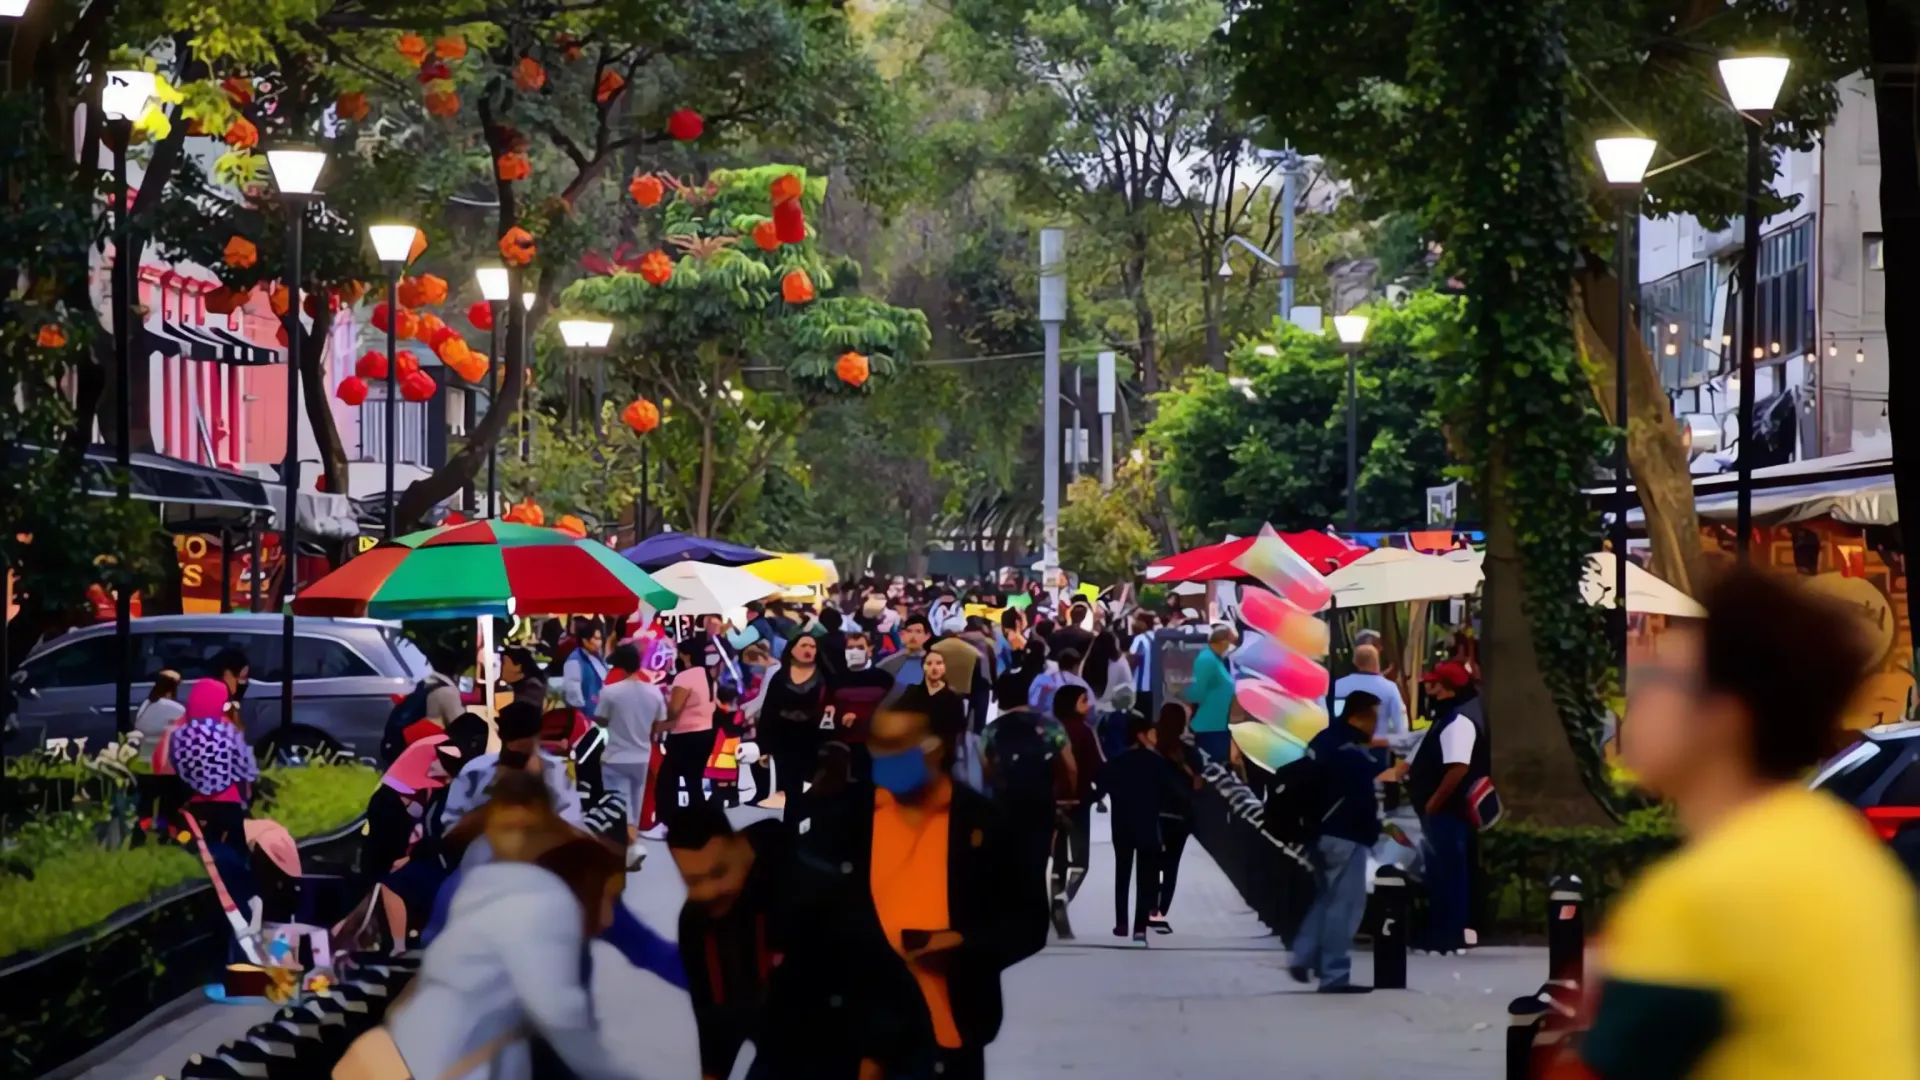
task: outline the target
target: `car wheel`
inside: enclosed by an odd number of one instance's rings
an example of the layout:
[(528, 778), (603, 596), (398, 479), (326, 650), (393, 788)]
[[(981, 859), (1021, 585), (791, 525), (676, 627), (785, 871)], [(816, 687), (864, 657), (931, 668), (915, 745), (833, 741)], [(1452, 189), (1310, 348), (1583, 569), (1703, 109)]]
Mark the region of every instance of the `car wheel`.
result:
[(317, 761), (325, 762), (334, 760), (343, 754), (342, 746), (324, 734), (310, 729), (296, 728), (283, 734), (277, 733), (263, 743), (261, 757), (263, 766), (290, 767), (302, 767)]

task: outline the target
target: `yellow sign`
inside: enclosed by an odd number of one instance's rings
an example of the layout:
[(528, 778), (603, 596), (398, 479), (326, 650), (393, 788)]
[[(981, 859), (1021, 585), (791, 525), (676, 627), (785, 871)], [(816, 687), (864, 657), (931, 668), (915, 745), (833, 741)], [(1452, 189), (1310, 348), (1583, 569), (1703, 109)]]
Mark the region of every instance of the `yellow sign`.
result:
[(1816, 591), (1830, 597), (1855, 613), (1871, 653), (1872, 660), (1868, 670), (1878, 667), (1894, 644), (1897, 628), (1891, 602), (1872, 582), (1864, 578), (1850, 577), (1837, 573), (1824, 573), (1811, 578), (1806, 583)]
[(355, 538), (355, 555), (363, 554), (375, 547), (380, 542), (377, 537), (366, 535), (360, 535)]

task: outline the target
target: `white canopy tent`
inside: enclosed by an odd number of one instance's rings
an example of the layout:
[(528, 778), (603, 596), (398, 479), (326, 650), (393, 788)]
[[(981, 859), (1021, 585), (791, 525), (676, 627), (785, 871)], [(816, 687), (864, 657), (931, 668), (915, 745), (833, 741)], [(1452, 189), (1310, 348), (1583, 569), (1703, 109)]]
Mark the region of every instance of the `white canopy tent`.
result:
[[(1705, 616), (1705, 608), (1677, 589), (1630, 560), (1627, 565), (1628, 610), (1633, 613), (1699, 618)], [(1588, 555), (1583, 573), (1581, 588), (1583, 599), (1593, 606), (1611, 607), (1614, 603), (1615, 557), (1612, 552), (1599, 552)], [(1463, 549), (1445, 553), (1440, 559), (1473, 569), (1477, 584), (1482, 572), (1483, 552)]]
[(1326, 581), (1333, 591), (1333, 606), (1340, 609), (1457, 597), (1471, 594), (1480, 585), (1481, 575), (1477, 561), (1470, 564), (1400, 548), (1378, 548), (1327, 576)]
[(652, 572), (651, 576), (660, 584), (680, 597), (679, 603), (661, 612), (662, 616), (690, 616), (719, 614), (741, 624), (744, 620), (735, 618), (748, 602), (779, 595), (780, 587), (740, 567), (723, 566), (691, 561), (683, 561)]

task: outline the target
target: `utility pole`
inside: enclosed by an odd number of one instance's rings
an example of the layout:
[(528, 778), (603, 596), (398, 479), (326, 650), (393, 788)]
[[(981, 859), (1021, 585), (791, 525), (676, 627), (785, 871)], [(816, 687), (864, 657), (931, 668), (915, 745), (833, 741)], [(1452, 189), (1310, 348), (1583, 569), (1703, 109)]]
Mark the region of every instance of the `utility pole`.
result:
[(1040, 230), (1039, 317), (1042, 323), (1044, 338), (1043, 419), (1043, 588), (1056, 588), (1059, 569), (1059, 530), (1061, 445), (1060, 428), (1060, 336), (1066, 308), (1065, 279), (1065, 234), (1063, 229), (1051, 227)]
[(1114, 478), (1113, 417), (1116, 405), (1116, 354), (1110, 350), (1098, 353), (1097, 386), (1097, 407), (1101, 421), (1101, 486), (1103, 492), (1111, 490)]

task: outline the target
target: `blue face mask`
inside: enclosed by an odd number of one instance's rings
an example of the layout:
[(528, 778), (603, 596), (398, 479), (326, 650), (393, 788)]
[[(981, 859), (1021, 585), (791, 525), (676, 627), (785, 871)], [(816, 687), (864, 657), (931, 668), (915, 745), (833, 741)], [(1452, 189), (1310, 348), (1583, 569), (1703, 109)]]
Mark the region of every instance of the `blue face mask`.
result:
[(873, 782), (897, 797), (910, 795), (924, 787), (930, 779), (923, 750), (917, 746), (889, 754), (873, 754), (871, 758)]

